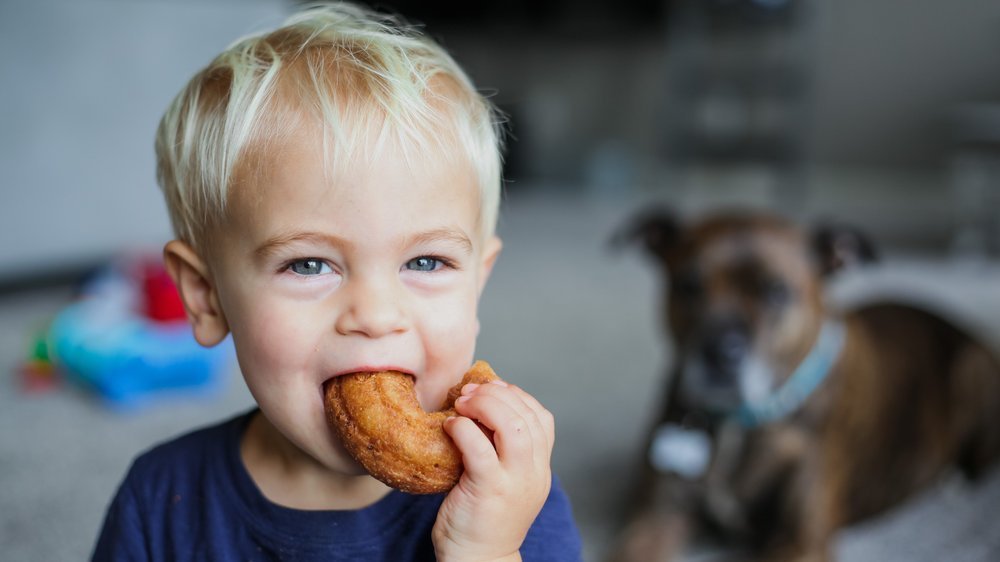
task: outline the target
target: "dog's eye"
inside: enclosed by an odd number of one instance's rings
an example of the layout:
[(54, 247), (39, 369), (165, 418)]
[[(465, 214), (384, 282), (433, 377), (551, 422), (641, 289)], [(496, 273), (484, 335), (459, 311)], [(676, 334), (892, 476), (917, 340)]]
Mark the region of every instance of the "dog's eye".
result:
[(677, 294), (683, 297), (692, 298), (699, 296), (702, 291), (702, 287), (701, 282), (697, 274), (689, 273), (678, 274), (673, 280), (674, 290)]

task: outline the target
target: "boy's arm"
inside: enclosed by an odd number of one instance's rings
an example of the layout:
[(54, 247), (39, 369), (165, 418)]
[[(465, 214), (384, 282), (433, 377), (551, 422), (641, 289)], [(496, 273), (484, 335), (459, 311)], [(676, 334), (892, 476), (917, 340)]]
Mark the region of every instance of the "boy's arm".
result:
[[(445, 428), (463, 455), (464, 471), (462, 477), (442, 503), (432, 535), (438, 560), (520, 560), (520, 548), (529, 529), (548, 497), (552, 481), (550, 462), (554, 439), (554, 421), (552, 415), (536, 400), (518, 387), (500, 381), (483, 385), (467, 384), (454, 406), (460, 415), (445, 422)], [(473, 420), (493, 431), (493, 442)]]

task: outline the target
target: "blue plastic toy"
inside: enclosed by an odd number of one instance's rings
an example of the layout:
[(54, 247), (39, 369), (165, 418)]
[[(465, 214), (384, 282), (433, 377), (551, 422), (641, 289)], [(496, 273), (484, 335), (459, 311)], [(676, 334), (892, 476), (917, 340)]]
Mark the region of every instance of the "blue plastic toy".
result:
[(141, 297), (132, 279), (119, 269), (111, 269), (85, 289), (83, 297), (66, 308), (55, 317), (49, 331), (49, 342), (54, 360), (69, 380), (75, 381), (94, 391), (110, 405), (117, 408), (133, 409), (153, 398), (178, 392), (203, 394), (218, 391), (224, 370), (231, 364), (232, 343), (228, 340), (213, 348), (204, 348), (195, 341), (190, 325), (185, 321), (161, 322), (147, 316), (134, 305)]

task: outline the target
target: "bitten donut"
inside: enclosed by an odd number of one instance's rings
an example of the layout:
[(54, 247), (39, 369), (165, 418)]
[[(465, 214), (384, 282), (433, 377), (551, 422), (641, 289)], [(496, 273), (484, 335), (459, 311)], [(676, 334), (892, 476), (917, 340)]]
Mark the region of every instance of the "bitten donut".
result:
[(456, 414), (453, 405), (465, 384), (472, 383), (484, 384), (499, 379), (487, 362), (477, 361), (465, 375), (462, 381), (450, 389), (440, 411), (426, 413), (417, 402), (413, 376), (393, 371), (349, 374), (337, 377), (328, 383), (325, 389), (325, 406), (328, 423), (337, 431), (348, 452), (374, 477), (392, 487), (408, 493), (424, 494), (446, 492), (457, 483), (462, 471), (461, 454), (443, 428), (444, 420)]

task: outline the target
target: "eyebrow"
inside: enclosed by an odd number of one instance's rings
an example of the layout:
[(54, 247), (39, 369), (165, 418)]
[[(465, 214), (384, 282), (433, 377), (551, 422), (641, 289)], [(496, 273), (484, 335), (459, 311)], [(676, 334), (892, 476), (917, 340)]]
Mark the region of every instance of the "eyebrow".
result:
[(254, 251), (254, 255), (259, 259), (266, 258), (278, 252), (278, 250), (286, 246), (296, 243), (316, 244), (340, 248), (349, 248), (354, 245), (346, 240), (334, 235), (311, 232), (295, 232), (297, 233), (280, 234), (268, 239)]
[[(318, 244), (338, 248), (350, 249), (355, 245), (343, 238), (334, 235), (314, 232), (297, 232), (274, 236), (268, 239), (253, 252), (258, 259), (264, 259), (278, 252), (281, 248), (295, 243)], [(450, 243), (458, 246), (466, 253), (471, 254), (473, 250), (473, 245), (469, 237), (461, 230), (457, 228), (439, 228), (415, 234), (406, 240), (405, 246), (410, 246), (440, 242)]]
[(470, 239), (461, 229), (455, 228), (439, 228), (416, 234), (407, 240), (407, 247), (411, 246), (429, 243), (442, 242), (454, 244), (461, 247), (462, 250), (469, 254), (473, 253), (473, 245)]

